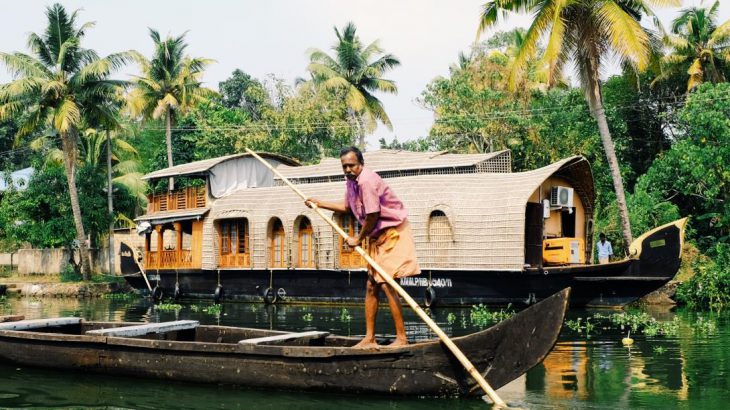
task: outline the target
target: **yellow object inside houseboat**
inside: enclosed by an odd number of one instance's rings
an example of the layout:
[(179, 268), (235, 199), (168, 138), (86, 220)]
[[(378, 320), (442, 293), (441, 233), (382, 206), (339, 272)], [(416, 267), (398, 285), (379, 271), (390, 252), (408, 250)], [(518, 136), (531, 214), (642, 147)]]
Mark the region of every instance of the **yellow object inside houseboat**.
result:
[(553, 238), (543, 240), (543, 263), (546, 265), (556, 265), (579, 264), (585, 263), (585, 241), (581, 238), (565, 237)]

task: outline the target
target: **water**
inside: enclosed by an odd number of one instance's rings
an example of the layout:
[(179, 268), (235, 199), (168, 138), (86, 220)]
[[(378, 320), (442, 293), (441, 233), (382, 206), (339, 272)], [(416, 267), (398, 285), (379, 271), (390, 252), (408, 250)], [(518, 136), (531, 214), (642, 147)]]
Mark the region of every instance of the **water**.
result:
[[(532, 409), (602, 409), (633, 408), (730, 409), (730, 314), (697, 314), (683, 309), (646, 311), (661, 321), (670, 321), (676, 316), (679, 320), (678, 335), (671, 337), (632, 335), (636, 341), (630, 349), (622, 346), (620, 340), (626, 333), (615, 329), (595, 329), (590, 336), (565, 329), (556, 347), (543, 363), (498, 392), (510, 404)], [(447, 399), (443, 398), (400, 398), (256, 390), (239, 387), (195, 384), (38, 369), (0, 364), (0, 408), (169, 409), (380, 409), (486, 409), (488, 405), (476, 398)], [(363, 310), (361, 306), (336, 307), (268, 306), (253, 304), (224, 304), (218, 314), (203, 312), (209, 303), (185, 304), (180, 311), (159, 311), (146, 300), (124, 301), (97, 300), (85, 301), (57, 299), (16, 299), (0, 310), (0, 314), (23, 314), (28, 318), (77, 315), (90, 320), (156, 321), (194, 319), (204, 323), (299, 331), (317, 329), (345, 335), (364, 334)], [(468, 309), (441, 309), (434, 312), (434, 318), (448, 334), (456, 336), (479, 330), (471, 322)], [(414, 314), (406, 312), (406, 325), (409, 338), (416, 340), (433, 337)], [(387, 307), (381, 311), (377, 332), (387, 336), (393, 331)], [(586, 317), (596, 311), (570, 311), (571, 318)], [(715, 328), (698, 329), (699, 318), (713, 324)]]

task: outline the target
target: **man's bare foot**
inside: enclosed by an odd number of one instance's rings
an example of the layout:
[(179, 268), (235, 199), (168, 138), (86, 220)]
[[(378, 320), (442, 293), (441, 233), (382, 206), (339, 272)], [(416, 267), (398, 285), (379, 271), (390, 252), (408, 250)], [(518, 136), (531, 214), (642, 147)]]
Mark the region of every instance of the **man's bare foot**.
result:
[(406, 346), (409, 344), (406, 338), (396, 338), (393, 342), (386, 346), (389, 348), (395, 348), (399, 347)]
[(351, 348), (356, 349), (367, 349), (378, 350), (380, 347), (374, 339), (365, 338)]

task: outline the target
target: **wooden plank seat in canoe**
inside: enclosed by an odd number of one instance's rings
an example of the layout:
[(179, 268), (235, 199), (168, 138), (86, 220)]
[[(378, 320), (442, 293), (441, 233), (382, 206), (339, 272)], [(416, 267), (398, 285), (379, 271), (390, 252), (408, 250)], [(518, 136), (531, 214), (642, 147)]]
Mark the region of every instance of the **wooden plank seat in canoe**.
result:
[(23, 320), (0, 323), (0, 330), (14, 330), (18, 331), (23, 330), (35, 330), (44, 328), (74, 325), (79, 325), (83, 319), (76, 317), (60, 317), (58, 318), (35, 319), (27, 320)]
[(315, 339), (321, 339), (329, 336), (330, 332), (318, 331), (309, 331), (305, 332), (295, 332), (270, 336), (254, 338), (244, 339), (238, 342), (239, 345), (254, 345), (278, 343), (296, 340), (307, 341)]
[(199, 326), (199, 322), (194, 320), (180, 320), (175, 321), (156, 323), (151, 323), (140, 325), (124, 326), (91, 330), (86, 332), (87, 335), (92, 335), (114, 337), (133, 337), (177, 331), (194, 329)]

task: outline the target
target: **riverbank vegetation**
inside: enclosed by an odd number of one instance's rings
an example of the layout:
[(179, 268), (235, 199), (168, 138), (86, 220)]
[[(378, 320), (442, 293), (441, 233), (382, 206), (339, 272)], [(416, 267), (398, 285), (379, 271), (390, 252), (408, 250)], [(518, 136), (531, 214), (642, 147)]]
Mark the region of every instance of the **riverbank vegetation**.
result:
[[(379, 142), (382, 148), (447, 151), (466, 153), (511, 149), (515, 171), (534, 169), (571, 155), (583, 155), (591, 161), (596, 187), (595, 233), (605, 232), (622, 258), (632, 237), (683, 216), (690, 216), (686, 245), (696, 256), (684, 270), (695, 273), (679, 286), (677, 299), (693, 307), (717, 309), (730, 304), (730, 89), (730, 22), (718, 18), (718, 1), (684, 9), (668, 28), (650, 22), (655, 12), (648, 6), (678, 3), (651, 1), (626, 6), (618, 1), (569, 3), (487, 1), (482, 14), (474, 16), (474, 32), (494, 25), (504, 10), (533, 12), (531, 28), (494, 33), (458, 56), (448, 75), (437, 77), (426, 86), (417, 102), (436, 118), (427, 137)], [(271, 75), (257, 79), (240, 68), (214, 89), (201, 82), (206, 68), (215, 62), (203, 56), (189, 57), (184, 33), (165, 37), (150, 29), (154, 50), (150, 57), (130, 49), (104, 57), (85, 47), (94, 25), (79, 22), (80, 13), (70, 13), (59, 3), (46, 9), (47, 30), (28, 36), (29, 51), (0, 50), (0, 62), (15, 78), (0, 88), (0, 167), (7, 172), (31, 166), (36, 170), (26, 186), (9, 184), (0, 201), (0, 247), (13, 250), (20, 246), (78, 248), (82, 255), (80, 265), (73, 268), (88, 280), (91, 276), (85, 245), (100, 247), (111, 223), (128, 226), (133, 218), (145, 211), (145, 194), (187, 182), (166, 180), (151, 188), (140, 178), (144, 173), (176, 164), (242, 152), (246, 148), (283, 154), (308, 164), (336, 154), (343, 145), (362, 144), (378, 125), (391, 126), (390, 116), (378, 96), (397, 92), (397, 84), (387, 78), (391, 71), (414, 69), (380, 47), (376, 39), (361, 39), (353, 22), (334, 29), (331, 46), (313, 43), (308, 65), (301, 67), (303, 77), (294, 81)], [(598, 75), (612, 53), (623, 59), (622, 71), (607, 77)], [(139, 75), (123, 81), (111, 76), (121, 68), (138, 69)], [(108, 212), (106, 174), (111, 171), (114, 213)], [(113, 167), (105, 167), (107, 154)], [(574, 64), (578, 73), (567, 70)]]

